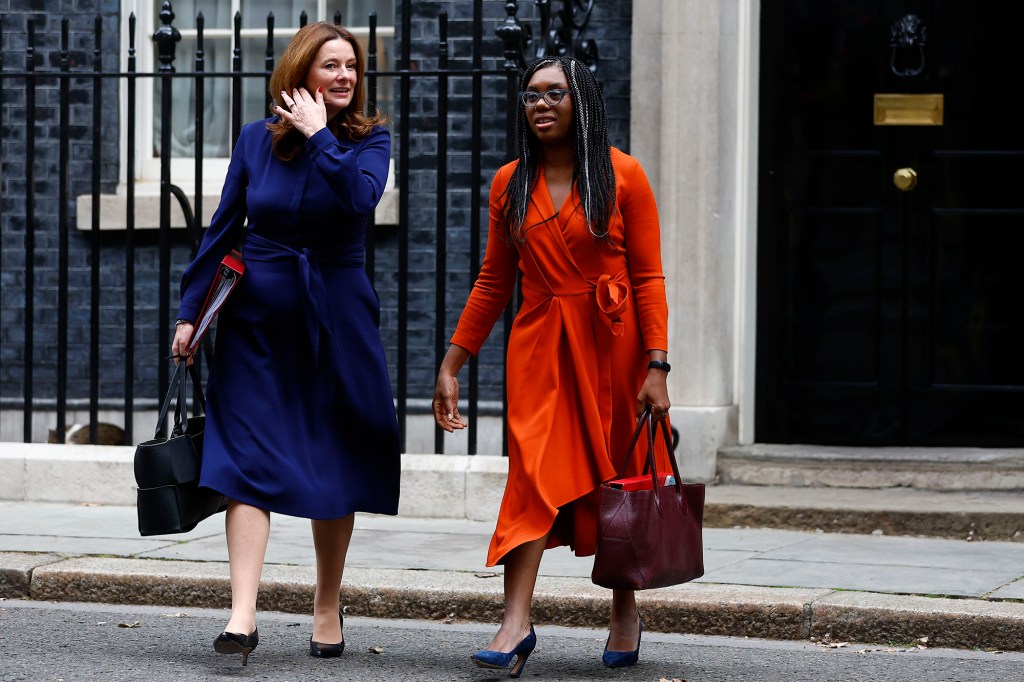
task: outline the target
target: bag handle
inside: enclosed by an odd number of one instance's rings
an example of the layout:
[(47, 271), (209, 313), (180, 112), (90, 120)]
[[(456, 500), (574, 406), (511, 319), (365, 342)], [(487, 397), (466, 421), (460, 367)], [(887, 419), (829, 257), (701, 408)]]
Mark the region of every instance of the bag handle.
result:
[[(674, 448), (672, 444), (672, 439), (666, 421), (662, 420), (659, 423), (664, 436), (666, 447), (668, 453), (674, 476), (677, 482), (681, 480), (677, 463), (674, 454)], [(645, 463), (643, 474), (646, 476), (649, 464)], [(653, 456), (652, 454), (649, 461), (653, 462)]]
[(197, 368), (193, 365), (186, 366), (186, 362), (179, 362), (171, 378), (167, 394), (162, 402), (154, 435), (155, 439), (159, 438), (163, 430), (169, 411), (171, 401), (177, 392), (178, 399), (175, 406), (175, 412), (174, 433), (187, 433), (188, 422), (187, 413), (181, 418), (187, 407), (187, 395), (185, 374), (186, 370), (192, 377), (197, 399), (193, 405), (193, 416), (199, 416), (201, 411), (205, 414), (206, 404)]
[[(643, 475), (646, 475), (650, 470), (652, 491), (657, 491), (658, 483), (658, 477), (654, 444), (654, 432), (656, 428), (653, 422), (652, 409), (648, 404), (637, 421), (637, 425), (627, 455), (627, 461), (632, 454), (642, 432), (646, 429), (647, 439), (647, 449)], [(675, 480), (674, 486), (681, 508), (685, 511), (686, 503), (682, 491), (682, 483), (678, 466), (671, 443), (671, 438), (666, 421), (661, 419), (660, 425), (664, 438), (669, 460)], [(659, 513), (661, 513), (659, 496), (655, 494), (655, 503)]]
[[(682, 500), (682, 481), (677, 461), (674, 454), (674, 449), (672, 445), (672, 440), (666, 420), (662, 419), (659, 423), (663, 434), (670, 464), (676, 481), (675, 486)], [(650, 456), (653, 461), (653, 447)]]

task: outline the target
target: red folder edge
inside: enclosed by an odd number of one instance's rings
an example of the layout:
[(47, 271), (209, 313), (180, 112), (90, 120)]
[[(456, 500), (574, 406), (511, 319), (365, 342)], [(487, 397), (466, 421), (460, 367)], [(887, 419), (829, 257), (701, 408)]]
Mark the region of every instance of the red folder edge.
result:
[[(612, 480), (609, 485), (615, 488), (620, 488), (625, 491), (645, 489), (651, 489), (651, 475), (644, 475), (635, 477)], [(668, 485), (668, 474), (658, 474), (658, 485), (663, 486)]]
[[(196, 349), (219, 310), (241, 278), (245, 271), (245, 266), (242, 255), (238, 250), (232, 250), (222, 259), (207, 294), (194, 326), (193, 335), (188, 344), (190, 352)], [(229, 279), (227, 292), (221, 297), (215, 309), (210, 308), (214, 303), (218, 289), (223, 285), (225, 279)], [(208, 316), (209, 320), (204, 324), (200, 324)]]

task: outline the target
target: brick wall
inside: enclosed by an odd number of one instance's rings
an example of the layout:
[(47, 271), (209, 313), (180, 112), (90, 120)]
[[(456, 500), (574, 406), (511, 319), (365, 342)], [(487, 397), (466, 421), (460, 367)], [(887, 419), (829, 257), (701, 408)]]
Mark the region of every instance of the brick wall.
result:
[[(2, 195), (0, 302), (0, 395), (6, 401), (22, 399), (25, 370), (25, 271), (27, 230), (34, 234), (34, 331), (31, 340), (35, 399), (52, 401), (56, 395), (59, 226), (59, 81), (43, 75), (60, 69), (61, 18), (69, 18), (69, 63), (71, 72), (86, 74), (70, 80), (69, 171), (68, 227), (68, 395), (72, 400), (89, 397), (89, 339), (93, 237), (75, 229), (74, 196), (91, 192), (93, 167), (93, 99), (98, 96), (101, 107), (99, 160), (100, 192), (114, 192), (119, 172), (119, 105), (116, 80), (103, 78), (98, 90), (88, 73), (93, 69), (96, 15), (101, 18), (102, 70), (117, 71), (120, 13), (118, 0), (67, 0), (60, 2), (33, 0), (0, 0), (0, 11), (4, 15), (2, 48), (5, 72), (25, 70), (29, 21), (35, 26), (36, 111), (27, 112), (25, 79), (5, 79), (0, 119), (3, 170)], [(100, 283), (100, 397), (108, 402), (123, 396), (125, 280), (123, 234), (103, 234), (98, 242)], [(148, 347), (151, 353), (137, 360), (135, 387), (138, 395), (151, 394), (155, 375), (153, 352), (157, 273), (155, 255), (146, 252), (144, 240), (136, 262), (136, 344), (138, 356)], [(34, 222), (28, 225), (25, 156), (30, 136), (35, 138)], [(26, 115), (32, 115), (32, 133), (26, 130)]]
[[(409, 234), (408, 396), (412, 401), (431, 398), (435, 374), (434, 343), (437, 91), (435, 79), (414, 79), (411, 91), (410, 178), (406, 188), (410, 207), (409, 223), (401, 228), (382, 226), (376, 229), (376, 284), (382, 300), (382, 330), (393, 374), (397, 363), (398, 229)], [(478, 265), (470, 262), (470, 195), (481, 190), (482, 249), (486, 244), (486, 192), (495, 170), (508, 159), (505, 147), (506, 104), (504, 76), (484, 77), (481, 176), (472, 179), (468, 126), (472, 102), (469, 78), (453, 77), (449, 80), (447, 230), (448, 243), (445, 339), (453, 331)], [(125, 304), (131, 300), (135, 314), (134, 390), (137, 400), (156, 400), (156, 372), (161, 350), (156, 342), (163, 320), (158, 319), (159, 259), (156, 230), (136, 232), (135, 291), (125, 292), (125, 233), (104, 231), (98, 241), (101, 290), (100, 399), (115, 406), (123, 397)], [(4, 79), (0, 115), (0, 201), (0, 398), (10, 407), (22, 397), (26, 340), (24, 336), (26, 203), (24, 152), (26, 143), (24, 79)], [(33, 362), (35, 399), (52, 401), (56, 394), (57, 351), (58, 175), (58, 85), (56, 79), (39, 79), (35, 120), (35, 249)], [(24, 69), (27, 20), (36, 21), (36, 68), (43, 73), (59, 69), (60, 15), (70, 16), (71, 71), (91, 70), (94, 40), (93, 19), (97, 12), (103, 19), (103, 70), (116, 71), (119, 65), (120, 3), (115, 0), (0, 0), (3, 23), (1, 47), (5, 72)], [(89, 77), (72, 81), (70, 140), (69, 261), (68, 399), (75, 401), (89, 398), (89, 334), (93, 235), (76, 230), (74, 197), (91, 191), (94, 87)], [(597, 0), (586, 35), (597, 42), (602, 60), (599, 72), (609, 105), (612, 143), (628, 151), (629, 40), (632, 0)], [(413, 68), (428, 69), (436, 65), (437, 15), (442, 8), (449, 13), (450, 67), (467, 68), (471, 61), (472, 3), (466, 0), (413, 1), (412, 54)], [(116, 80), (107, 78), (101, 84), (101, 192), (112, 193), (118, 184), (120, 126)], [(481, 398), (501, 399), (501, 320), (481, 354)], [(484, 1), (484, 68), (500, 68), (504, 56), (493, 29), (506, 17), (503, 0)], [(177, 310), (177, 281), (190, 256), (183, 230), (175, 230), (171, 261), (171, 316)], [(528, 0), (520, 1), (519, 18), (539, 34), (535, 6)], [(392, 114), (396, 163), (403, 140), (398, 138), (398, 102)], [(148, 40), (148, 29), (139, 26), (137, 41)]]

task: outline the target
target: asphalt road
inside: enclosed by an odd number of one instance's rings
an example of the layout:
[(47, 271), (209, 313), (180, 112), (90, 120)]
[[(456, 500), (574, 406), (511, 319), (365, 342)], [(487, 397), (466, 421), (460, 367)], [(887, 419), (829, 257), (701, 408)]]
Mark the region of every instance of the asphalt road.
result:
[[(380, 620), (350, 617), (346, 619), (347, 650), (341, 659), (319, 660), (307, 656), (310, 617), (275, 613), (260, 613), (260, 645), (243, 669), (239, 657), (214, 654), (211, 642), (227, 619), (226, 611), (22, 601), (0, 601), (0, 681), (28, 680), (50, 682), (86, 680), (180, 682), (195, 680), (468, 680), (479, 682), (509, 678), (472, 666), (467, 655), (487, 643), (494, 627), (476, 624)], [(786, 642), (646, 633), (638, 667), (614, 671), (601, 667), (600, 656), (606, 634), (601, 631), (538, 626), (538, 647), (528, 662), (523, 679), (554, 680), (628, 680), (656, 682), (663, 678), (692, 682), (737, 681), (869, 680), (986, 682), (1024, 679), (1024, 654), (908, 648), (905, 643), (854, 644), (833, 648), (807, 642)]]

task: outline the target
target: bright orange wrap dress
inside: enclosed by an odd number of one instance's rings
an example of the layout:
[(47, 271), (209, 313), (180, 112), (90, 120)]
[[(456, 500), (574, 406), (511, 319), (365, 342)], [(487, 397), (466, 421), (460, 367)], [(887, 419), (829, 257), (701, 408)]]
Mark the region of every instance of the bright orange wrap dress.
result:
[[(640, 475), (643, 461), (640, 451), (628, 458), (626, 452), (636, 424), (636, 398), (647, 374), (648, 349), (667, 350), (667, 307), (660, 249), (660, 229), (655, 199), (644, 171), (635, 159), (612, 147), (611, 156), (616, 178), (616, 208), (609, 226), (610, 241), (592, 236), (586, 224), (575, 184), (562, 207), (556, 212), (541, 168), (524, 224), (524, 241), (510, 245), (500, 232), (499, 219), (503, 193), (517, 161), (498, 170), (490, 189), (490, 229), (483, 265), (451, 341), (476, 355), (513, 294), (518, 270), (522, 272), (522, 304), (511, 330), (506, 363), (507, 381), (509, 474), (495, 530), (488, 551), (487, 566), (496, 566), (511, 549), (549, 533), (547, 547), (569, 545), (580, 557), (595, 552), (599, 485), (615, 477)], [(667, 454), (662, 440), (658, 447), (659, 471), (667, 470)]]

